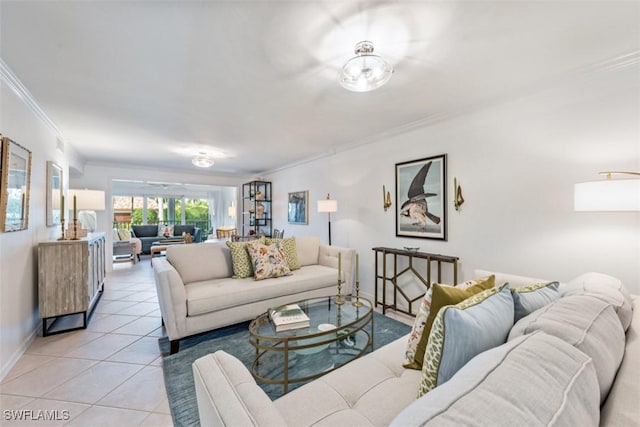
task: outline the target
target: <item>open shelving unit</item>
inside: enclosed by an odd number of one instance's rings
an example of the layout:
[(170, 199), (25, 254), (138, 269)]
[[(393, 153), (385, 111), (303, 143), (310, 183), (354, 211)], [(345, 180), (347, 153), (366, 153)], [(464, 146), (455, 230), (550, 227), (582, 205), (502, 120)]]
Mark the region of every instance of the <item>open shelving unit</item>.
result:
[(271, 182), (263, 181), (252, 181), (242, 185), (242, 233), (244, 236), (253, 234), (271, 237), (272, 233), (272, 186)]

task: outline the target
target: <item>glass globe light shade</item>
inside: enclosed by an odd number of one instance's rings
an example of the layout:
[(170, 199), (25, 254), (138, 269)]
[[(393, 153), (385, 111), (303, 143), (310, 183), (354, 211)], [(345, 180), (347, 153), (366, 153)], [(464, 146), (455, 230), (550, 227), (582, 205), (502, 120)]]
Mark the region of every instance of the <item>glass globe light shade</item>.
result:
[(368, 41), (364, 41), (357, 44), (355, 50), (356, 56), (350, 59), (343, 67), (338, 75), (339, 82), (345, 89), (356, 92), (363, 92), (375, 90), (388, 82), (394, 72), (393, 68), (384, 58), (373, 54), (374, 48), (373, 43)]
[(192, 164), (195, 166), (203, 168), (210, 167), (214, 164), (214, 160), (208, 157), (205, 153), (201, 152), (199, 154), (192, 159)]

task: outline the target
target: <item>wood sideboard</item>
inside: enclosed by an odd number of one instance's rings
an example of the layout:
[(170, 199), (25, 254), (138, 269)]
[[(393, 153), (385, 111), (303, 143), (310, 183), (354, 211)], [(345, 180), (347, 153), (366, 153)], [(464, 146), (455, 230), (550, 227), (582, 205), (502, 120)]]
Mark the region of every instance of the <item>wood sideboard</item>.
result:
[[(105, 261), (105, 233), (93, 233), (86, 237), (78, 240), (47, 241), (40, 243), (38, 247), (38, 292), (40, 317), (43, 321), (43, 336), (79, 329), (87, 328), (88, 317), (102, 294), (106, 272)], [(53, 325), (59, 317), (82, 314), (83, 320), (82, 326), (75, 326), (61, 330), (52, 331)]]

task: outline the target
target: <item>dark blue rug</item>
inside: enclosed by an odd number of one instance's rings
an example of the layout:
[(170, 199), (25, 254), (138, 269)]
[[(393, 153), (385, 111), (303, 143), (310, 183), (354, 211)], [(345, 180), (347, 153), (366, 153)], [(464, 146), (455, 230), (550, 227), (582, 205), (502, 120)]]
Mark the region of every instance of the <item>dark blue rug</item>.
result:
[[(255, 354), (255, 350), (249, 343), (248, 322), (244, 322), (181, 341), (180, 350), (177, 354), (169, 355), (169, 343), (166, 337), (159, 339), (159, 344), (163, 357), (163, 368), (166, 388), (173, 421), (175, 426), (200, 426), (192, 370), (192, 364), (196, 359), (221, 349), (239, 358), (249, 369), (253, 361)], [(381, 347), (410, 332), (411, 327), (403, 323), (374, 312), (374, 349)], [(282, 396), (282, 386), (269, 385), (258, 382), (272, 400)], [(289, 388), (291, 390), (303, 384), (298, 384)]]

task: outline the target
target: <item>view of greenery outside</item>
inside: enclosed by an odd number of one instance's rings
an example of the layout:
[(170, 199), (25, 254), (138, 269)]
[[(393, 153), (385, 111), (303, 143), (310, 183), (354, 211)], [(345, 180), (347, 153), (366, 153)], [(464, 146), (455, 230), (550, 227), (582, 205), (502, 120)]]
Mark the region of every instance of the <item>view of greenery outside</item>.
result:
[[(189, 223), (208, 224), (209, 220), (209, 210), (208, 201), (203, 199), (185, 199), (186, 222)], [(131, 224), (143, 224), (143, 208), (137, 208), (133, 210), (132, 220)], [(158, 209), (147, 209), (147, 222), (152, 224), (154, 223), (158, 223)], [(180, 223), (182, 212), (181, 202), (178, 198), (175, 203), (175, 223)], [(164, 221), (168, 221), (168, 199), (165, 198), (163, 202), (163, 214)]]

